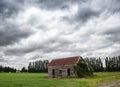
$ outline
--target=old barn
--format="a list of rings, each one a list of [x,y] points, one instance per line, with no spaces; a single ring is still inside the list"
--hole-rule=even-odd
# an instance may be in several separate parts
[[[62,58],[52,60],[48,65],[48,73],[49,77],[77,77],[77,72],[76,72],[74,67],[76,66],[79,61],[83,60],[82,57],[78,56],[74,57]]]

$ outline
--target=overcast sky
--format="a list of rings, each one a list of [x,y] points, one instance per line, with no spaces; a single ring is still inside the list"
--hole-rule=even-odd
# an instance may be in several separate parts
[[[28,66],[28,62],[41,59],[47,59],[51,60],[51,59],[64,57],[71,56],[76,56],[91,57],[95,56],[97,57],[101,57],[104,59],[105,56],[116,56],[120,54],[120,0],[0,0],[0,65],[8,65],[19,69],[24,66]]]

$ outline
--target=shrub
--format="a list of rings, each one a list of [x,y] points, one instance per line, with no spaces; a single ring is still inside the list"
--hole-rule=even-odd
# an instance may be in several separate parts
[[[88,64],[84,61],[79,61],[76,67],[76,69],[78,77],[83,78],[81,77],[92,76],[93,74],[93,69],[87,65]]]

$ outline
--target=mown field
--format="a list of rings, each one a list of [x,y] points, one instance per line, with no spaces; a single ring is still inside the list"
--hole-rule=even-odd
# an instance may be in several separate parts
[[[63,79],[55,78],[48,78],[47,74],[43,73],[36,73],[38,74],[34,73],[0,73],[0,87],[97,87],[101,84],[106,82],[114,80],[118,80],[119,79],[120,81],[120,72],[102,72],[98,73],[94,73],[94,76],[93,77],[85,78],[61,78]]]

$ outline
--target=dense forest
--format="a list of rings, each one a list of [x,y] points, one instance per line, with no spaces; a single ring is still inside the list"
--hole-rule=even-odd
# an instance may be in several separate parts
[[[105,66],[103,66],[103,62],[102,62],[101,58],[94,58],[96,57],[88,58],[84,58],[84,59],[89,66],[90,67],[92,68],[94,72],[99,72],[108,71],[112,72],[116,71],[120,71],[120,56],[116,56],[118,57],[106,57],[105,60]],[[47,72],[48,68],[47,66],[49,62],[48,60],[42,60],[44,61],[41,60],[37,61],[29,62],[28,68],[23,67],[20,71],[21,72],[30,72],[30,73],[34,72],[38,73],[36,72]],[[18,71],[14,68],[8,67],[9,66],[2,67],[4,66],[0,65],[0,72],[14,72]]]

